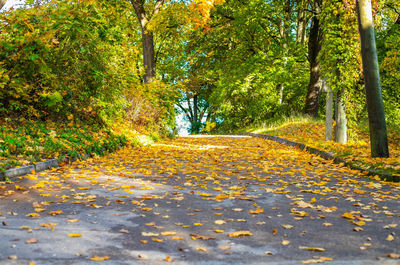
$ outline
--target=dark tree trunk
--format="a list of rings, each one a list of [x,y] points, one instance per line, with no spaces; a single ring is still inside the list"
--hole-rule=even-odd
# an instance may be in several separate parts
[[[389,157],[389,153],[384,108],[382,97],[380,82],[379,69],[375,40],[371,4],[370,0],[358,0],[357,5],[358,21],[360,36],[362,61],[365,84],[366,97],[368,113],[370,134],[371,152],[372,157]]]
[[[314,0],[314,8],[315,13],[316,13],[312,19],[312,24],[311,26],[308,44],[308,50],[310,66],[310,80],[307,92],[305,106],[304,110],[306,114],[313,116],[317,116],[319,107],[319,103],[321,87],[322,82],[320,74],[320,64],[318,58],[319,53],[321,49],[322,37],[322,32],[318,15],[320,11],[322,3],[322,0]]]
[[[156,67],[154,47],[154,40],[153,33],[146,28],[149,22],[153,17],[155,15],[159,12],[165,0],[157,0],[155,4],[154,8],[151,14],[146,14],[146,11],[144,7],[145,3],[145,0],[129,0],[134,8],[135,12],[140,24],[142,34],[143,62],[145,70],[144,82],[147,83],[152,82],[156,74]]]
[[[198,122],[198,97],[196,93],[193,97],[193,103],[194,121],[197,122]]]
[[[153,35],[150,31],[146,33],[146,30],[142,30],[142,35],[143,55],[143,59],[145,70],[144,82],[147,83],[152,82],[156,74],[155,60],[154,51],[154,42]]]

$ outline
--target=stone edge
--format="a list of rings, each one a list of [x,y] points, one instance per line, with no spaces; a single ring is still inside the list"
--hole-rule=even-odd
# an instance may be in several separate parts
[[[367,170],[360,167],[349,162],[344,159],[337,157],[334,153],[330,152],[323,151],[312,147],[307,146],[304,144],[289,140],[276,136],[264,134],[259,134],[247,132],[243,133],[240,133],[240,135],[244,135],[261,138],[274,141],[288,146],[296,147],[302,150],[304,150],[312,154],[315,154],[327,160],[333,160],[337,164],[342,164],[349,167],[354,170],[358,170],[367,173],[367,175],[372,176],[378,175],[384,180],[394,182],[400,182],[400,176],[396,176],[388,174],[381,173],[376,170]]]
[[[39,172],[50,169],[50,168],[59,167],[60,162],[56,159],[50,159],[50,160],[39,162],[33,165],[25,166],[17,168],[12,168],[0,173],[0,181],[4,181],[6,178],[11,179],[20,176],[26,175],[31,173],[32,171]]]

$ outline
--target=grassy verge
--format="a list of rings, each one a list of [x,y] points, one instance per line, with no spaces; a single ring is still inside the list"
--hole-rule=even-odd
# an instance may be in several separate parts
[[[303,143],[308,146],[335,153],[336,155],[360,166],[365,169],[374,169],[386,174],[400,175],[400,133],[397,129],[388,128],[388,134],[390,158],[371,158],[370,151],[370,147],[368,131],[368,127],[362,125],[358,128],[351,128],[348,144],[344,145],[331,141],[325,141],[325,132],[324,121],[312,119],[308,117],[297,116],[299,117],[282,118],[256,127],[246,129],[246,132],[261,133],[279,136],[290,140]]]
[[[104,155],[126,145],[138,145],[150,140],[146,137],[138,134],[130,130],[128,134],[128,129],[117,125],[118,130],[109,129],[96,125],[68,120],[60,122],[54,122],[48,121],[44,122],[34,121],[15,121],[8,120],[0,122],[0,172],[13,167],[23,166],[53,158],[57,158],[61,160],[77,158],[82,159],[88,156]]]

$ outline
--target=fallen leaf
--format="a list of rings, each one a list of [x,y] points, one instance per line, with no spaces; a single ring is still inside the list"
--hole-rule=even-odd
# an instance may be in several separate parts
[[[167,231],[159,233],[163,236],[171,236],[176,235],[176,232],[174,231]]]
[[[94,256],[90,258],[90,260],[95,261],[102,261],[109,260],[109,256]]]
[[[231,249],[231,246],[227,245],[228,246],[219,246],[218,249],[223,250],[227,250]]]
[[[386,239],[388,241],[393,241],[394,239],[393,235],[389,234]]]
[[[147,232],[141,232],[141,235],[144,236],[148,237],[159,236],[159,233]]]
[[[40,214],[36,213],[30,213],[26,215],[27,217],[38,218],[40,217]]]
[[[292,229],[294,226],[287,224],[283,224],[282,227],[286,229]]]
[[[119,229],[119,232],[129,234],[130,232],[129,231],[125,229],[121,229],[120,231]]]
[[[49,222],[50,223],[41,223],[41,225],[42,227],[51,228],[58,225],[57,223],[53,223]]]
[[[265,211],[261,208],[257,208],[256,210],[249,210],[249,213],[252,214],[259,214],[264,212]]]
[[[229,233],[228,236],[231,237],[237,237],[248,236],[252,236],[253,234],[249,231],[237,231],[235,232]]]
[[[34,244],[38,242],[38,239],[34,238],[31,238],[27,240],[26,239],[25,243],[30,244]]]
[[[318,252],[323,252],[326,250],[323,248],[315,247],[299,246],[299,249],[311,251]]]
[[[50,215],[58,215],[63,214],[63,211],[60,209],[59,209],[55,211],[51,211],[47,214]]]
[[[167,257],[163,260],[165,261],[168,262],[172,262],[175,260],[173,259],[169,256],[165,256]]]
[[[290,244],[290,241],[288,240],[284,240],[280,243],[285,246]]]
[[[226,221],[222,220],[217,220],[213,222],[216,223],[214,224],[221,225],[226,224]]]
[[[70,237],[79,237],[83,236],[79,233],[71,233],[67,235]]]
[[[301,264],[309,264],[318,263],[322,263],[326,261],[331,261],[334,259],[327,257],[318,257],[320,258],[306,260],[301,262],[303,263]]]
[[[400,254],[392,253],[388,254],[385,255],[388,257],[394,259],[400,259]]]
[[[353,214],[348,212],[346,212],[342,215],[340,216],[347,219],[354,219],[355,218]]]
[[[208,250],[205,248],[196,248],[197,251],[205,252]]]

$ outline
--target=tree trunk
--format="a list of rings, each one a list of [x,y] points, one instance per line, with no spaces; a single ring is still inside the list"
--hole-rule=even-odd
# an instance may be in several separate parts
[[[151,15],[146,14],[145,7],[144,9],[145,1],[143,0],[129,0],[134,8],[137,17],[139,21],[141,27],[142,37],[143,61],[144,66],[145,70],[144,82],[148,83],[153,81],[156,74],[156,68],[154,46],[154,40],[153,33],[146,28],[149,22],[153,17],[155,15],[159,12],[165,0],[157,0]]]
[[[198,122],[198,97],[196,93],[193,97],[193,103],[194,121],[197,122]]]
[[[282,21],[281,19],[280,26],[280,36],[282,40],[282,45],[283,63],[283,67],[286,68],[287,64],[288,48],[288,40],[290,32],[290,20],[292,9],[291,2],[290,0],[286,0],[286,2],[283,10],[284,14],[284,17]],[[279,89],[279,102],[280,106],[283,102],[284,92],[284,84],[281,83],[278,85]],[[287,69],[282,69],[284,71]]]
[[[154,50],[154,43],[153,34],[150,32],[146,32],[147,30],[146,29],[142,30],[142,37],[143,55],[143,59],[145,70],[144,82],[147,83],[152,82],[156,74]]]
[[[320,74],[320,64],[318,58],[319,53],[321,49],[322,37],[322,30],[320,26],[320,22],[318,16],[321,10],[322,0],[315,0],[313,8],[316,14],[312,17],[312,22],[308,44],[308,50],[310,66],[310,80],[307,92],[306,100],[304,109],[305,113],[315,117],[318,115],[319,104],[321,87],[322,82]]]
[[[357,5],[358,21],[361,43],[361,52],[366,95],[369,123],[370,134],[371,154],[372,157],[389,157],[389,153],[385,117],[384,108],[380,84],[379,68],[376,47],[372,14],[370,0],[358,0]]]
[[[336,109],[335,118],[336,122],[335,131],[335,141],[342,144],[346,144],[347,142],[347,127],[346,108],[346,104],[343,90],[337,92],[336,99]]]
[[[2,9],[5,4],[6,4],[7,0],[0,0],[0,11]]]
[[[309,0],[299,0],[297,4],[298,5],[297,16],[297,27],[296,38],[296,42],[305,45],[306,27],[307,21],[306,10],[308,6],[309,2]]]

